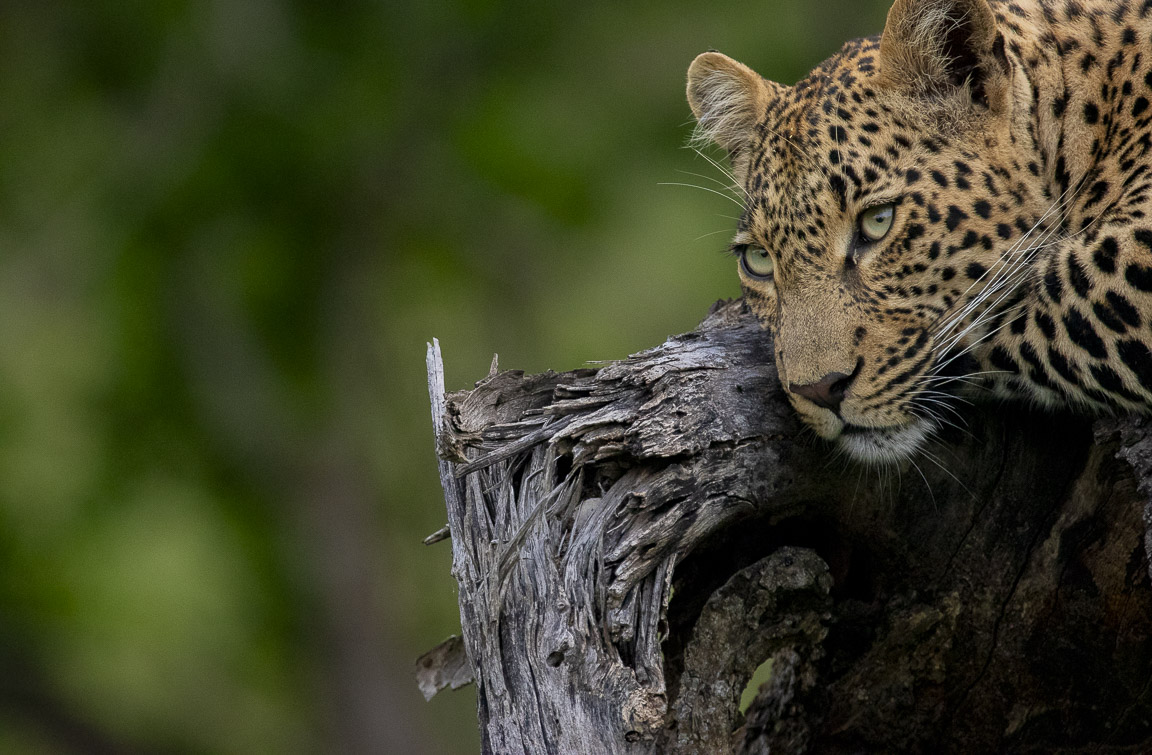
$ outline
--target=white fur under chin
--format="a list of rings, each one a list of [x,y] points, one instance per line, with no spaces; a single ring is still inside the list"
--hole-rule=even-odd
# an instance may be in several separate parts
[[[931,423],[925,420],[919,419],[908,424],[897,427],[879,428],[866,432],[843,433],[838,437],[837,441],[847,454],[858,461],[890,463],[901,461],[915,453],[928,438],[933,428]]]

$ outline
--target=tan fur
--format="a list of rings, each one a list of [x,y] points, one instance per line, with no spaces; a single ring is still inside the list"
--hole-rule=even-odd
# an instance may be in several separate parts
[[[774,334],[779,373],[797,411],[821,436],[841,441],[851,454],[868,459],[898,458],[912,452],[945,422],[940,406],[974,382],[999,395],[1025,396],[1042,403],[1147,410],[1152,398],[1152,245],[1152,182],[1145,169],[1152,157],[1152,14],[1102,0],[895,0],[881,38],[852,42],[793,88],[767,82],[743,65],[714,51],[697,57],[688,73],[688,98],[699,124],[698,134],[730,151],[736,176],[749,198],[735,243],[767,249],[776,263],[771,281],[741,275],[747,303]],[[882,241],[860,240],[859,213],[890,201],[896,203],[894,224]],[[850,376],[831,409],[807,397],[805,388],[835,374]]]
[[[693,139],[702,146],[710,142],[718,144],[730,152],[737,151],[747,145],[752,130],[760,116],[769,96],[768,88],[772,85],[746,66],[720,53],[708,52],[697,56],[690,66],[688,76],[687,99],[697,120],[697,128]]]

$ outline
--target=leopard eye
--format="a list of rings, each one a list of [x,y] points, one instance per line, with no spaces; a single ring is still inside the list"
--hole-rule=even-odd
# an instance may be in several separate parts
[[[748,245],[741,248],[740,255],[741,264],[746,274],[753,278],[762,279],[770,279],[774,272],[774,262],[770,254],[762,247]]]
[[[859,230],[864,239],[873,242],[883,239],[892,227],[894,216],[894,204],[888,203],[866,209],[860,215],[858,221]]]

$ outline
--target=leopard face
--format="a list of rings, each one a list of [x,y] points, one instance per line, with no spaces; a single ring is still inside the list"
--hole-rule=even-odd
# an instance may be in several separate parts
[[[1043,402],[1104,406],[1145,401],[1140,374],[1116,373],[1128,398],[1092,386],[1060,383],[1059,364],[1091,376],[1101,355],[1080,355],[1073,327],[1060,327],[1067,314],[1040,283],[1051,268],[1061,281],[1074,276],[1077,255],[1090,254],[1088,229],[1100,218],[1089,209],[1083,187],[1099,174],[1088,153],[1102,148],[1091,123],[1067,121],[1069,96],[1058,51],[1036,52],[1046,40],[1049,7],[1036,2],[1006,6],[985,0],[896,0],[881,37],[852,41],[795,86],[774,84],[720,53],[704,53],[689,68],[688,99],[698,120],[698,135],[727,149],[745,204],[733,244],[746,303],[774,337],[777,371],[794,408],[811,428],[860,460],[895,460],[911,454],[958,413],[958,398],[976,387],[1003,395],[1026,395]],[[1039,368],[1031,369],[1027,354],[1038,353]]]

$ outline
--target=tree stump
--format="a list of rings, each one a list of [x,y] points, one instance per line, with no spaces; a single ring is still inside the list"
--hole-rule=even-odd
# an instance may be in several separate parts
[[[1004,405],[964,407],[967,426],[899,467],[864,467],[839,458],[803,430],[784,397],[774,368],[770,338],[738,302],[719,303],[697,329],[616,364],[564,373],[493,372],[472,390],[445,396],[438,345],[429,347],[430,389],[464,640],[449,642],[418,661],[425,694],[475,679],[484,753],[1152,752],[1152,599],[1147,551],[1152,545],[1152,424],[1140,418],[1098,421]],[[772,672],[743,714],[739,700],[755,670],[770,659]]]

